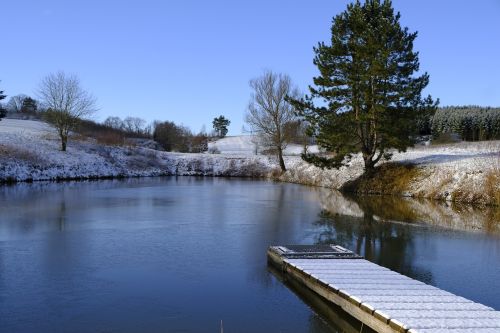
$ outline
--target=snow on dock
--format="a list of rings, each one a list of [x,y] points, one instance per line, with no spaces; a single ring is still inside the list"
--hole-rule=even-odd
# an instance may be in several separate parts
[[[464,333],[468,332],[487,333],[500,332],[500,312],[488,307],[405,276],[370,262],[350,251],[339,246],[329,245],[301,246],[294,245],[290,246],[271,246],[268,251],[269,262],[280,269],[287,279],[296,280],[328,301],[338,305],[349,314],[371,328],[380,333],[392,332],[417,333]]]

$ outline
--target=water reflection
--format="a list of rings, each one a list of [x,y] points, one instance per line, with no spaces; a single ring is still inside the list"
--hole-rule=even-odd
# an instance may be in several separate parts
[[[424,200],[418,200],[385,196],[358,196],[346,197],[337,192],[318,189],[318,196],[321,202],[322,210],[315,222],[318,228],[314,243],[338,243],[364,256],[369,260],[403,274],[481,303],[500,309],[500,292],[494,286],[494,281],[500,277],[500,232],[500,207],[476,207]]]
[[[90,182],[38,183],[0,187],[0,331],[11,332],[69,331],[74,332],[117,331],[122,332],[145,331],[151,332],[180,331],[188,332],[217,331],[222,318],[226,331],[250,332],[273,331],[326,333],[345,330],[341,321],[324,321],[336,314],[322,311],[320,303],[303,301],[292,293],[267,270],[265,253],[269,245],[280,244],[339,243],[382,265],[496,308],[500,308],[500,290],[491,287],[491,281],[500,281],[500,240],[495,211],[484,211],[409,200],[398,203],[387,197],[364,198],[344,197],[337,192],[298,185],[239,179],[185,177],[165,177]],[[423,223],[429,216],[448,217],[440,222]],[[476,230],[475,234],[449,230],[453,227],[462,230]]]
[[[381,223],[373,219],[371,212],[367,210],[362,218],[351,218],[341,217],[334,215],[327,211],[321,211],[318,220],[314,223],[321,227],[322,232],[319,233],[315,244],[339,244],[356,252],[362,255],[369,260],[413,278],[415,278],[426,283],[432,283],[432,275],[430,271],[418,266],[413,262],[416,255],[415,246],[413,239],[413,231],[408,225],[388,223]]]
[[[339,307],[326,300],[317,294],[306,288],[301,284],[294,280],[286,279],[283,275],[281,271],[270,265],[268,268],[271,273],[282,283],[294,293],[305,303],[315,310],[316,313],[312,314],[309,319],[310,325],[310,332],[316,332],[327,324],[336,329],[337,331],[345,333],[357,333],[361,332],[368,333],[376,333],[368,327],[363,325],[359,321],[352,317]]]
[[[346,196],[336,191],[318,189],[318,193],[323,209],[331,214],[356,217],[367,215],[378,221],[395,222],[430,225],[457,230],[480,232],[500,235],[500,207],[488,206],[479,206],[423,199],[419,199],[390,196]]]
[[[13,332],[65,331],[78,332],[110,331],[129,332],[159,332],[172,331],[195,332],[217,332],[222,318],[225,330],[242,332],[271,331],[330,333],[338,331],[333,326],[309,321],[315,314],[267,272],[265,253],[269,244],[307,241],[303,231],[309,228],[318,211],[319,205],[315,192],[296,185],[244,180],[183,177],[169,177],[160,179],[135,179],[116,181],[69,183],[34,183],[0,189],[0,319],[0,331]]]

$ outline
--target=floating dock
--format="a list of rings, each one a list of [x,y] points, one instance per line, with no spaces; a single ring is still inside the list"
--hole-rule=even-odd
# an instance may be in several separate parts
[[[488,307],[410,278],[375,264],[344,248],[334,245],[316,245],[312,246],[296,245],[270,247],[267,254],[269,263],[282,272],[285,279],[294,280],[328,301],[338,306],[365,325],[380,333],[393,333],[397,332],[410,333],[500,333],[500,312]]]

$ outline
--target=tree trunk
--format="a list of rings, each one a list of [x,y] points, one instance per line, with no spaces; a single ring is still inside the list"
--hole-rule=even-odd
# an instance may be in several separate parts
[[[281,170],[282,170],[283,173],[284,171],[285,173],[286,169],[283,157],[283,152],[281,147],[278,147],[278,158]]]
[[[67,136],[63,135],[61,135],[61,149],[64,153],[66,151],[67,143]]]
[[[367,156],[363,156],[364,162],[364,171],[365,175],[370,176],[374,173],[375,168],[375,164],[373,160],[372,161],[372,156],[368,155]]]

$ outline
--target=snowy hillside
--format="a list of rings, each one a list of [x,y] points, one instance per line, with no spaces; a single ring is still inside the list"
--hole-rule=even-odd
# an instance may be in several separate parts
[[[240,136],[229,136],[209,143],[209,150],[217,150],[220,154],[235,155],[255,155],[261,153],[263,146],[259,142],[258,137],[251,135],[242,135]],[[299,156],[303,151],[303,146],[296,144],[288,144],[284,152],[284,155],[291,156]],[[314,153],[318,152],[318,147],[315,145],[308,147],[308,152]]]
[[[171,175],[244,176],[263,176],[270,172],[274,166],[270,158],[263,156],[230,156],[199,154],[186,154],[162,152],[150,149],[130,146],[109,146],[99,145],[89,139],[74,138],[69,141],[67,153],[60,151],[60,144],[55,130],[44,122],[25,120],[3,119],[0,123],[0,181],[52,180],[63,179]]]

